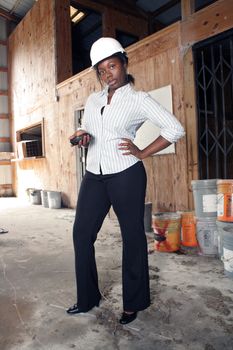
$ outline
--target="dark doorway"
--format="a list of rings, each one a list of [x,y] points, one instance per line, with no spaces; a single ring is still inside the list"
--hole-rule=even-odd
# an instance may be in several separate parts
[[[72,61],[73,75],[74,75],[91,66],[91,63],[89,55],[92,43],[102,36],[102,14],[96,12],[90,9],[81,7],[77,5],[75,1],[71,1],[71,5],[70,9],[71,13],[71,22],[72,44]]]
[[[199,165],[199,175],[200,179],[205,179],[218,178],[222,179],[233,178],[233,30],[231,30],[207,40],[201,42],[195,45],[193,49],[194,53],[195,70],[196,90],[198,118],[198,135]]]

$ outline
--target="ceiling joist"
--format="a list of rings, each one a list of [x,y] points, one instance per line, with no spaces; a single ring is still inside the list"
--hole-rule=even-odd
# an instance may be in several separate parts
[[[18,23],[20,22],[20,18],[19,17],[12,14],[11,13],[4,10],[0,8],[0,16],[7,19],[8,20],[13,22]]]
[[[158,8],[158,9],[151,13],[152,16],[154,17],[158,16],[164,12],[168,10],[179,3],[180,3],[180,0],[172,0],[170,1],[166,4]]]
[[[16,0],[12,8],[9,12],[11,13],[9,14],[14,14],[14,12],[15,12],[22,1],[23,0]]]

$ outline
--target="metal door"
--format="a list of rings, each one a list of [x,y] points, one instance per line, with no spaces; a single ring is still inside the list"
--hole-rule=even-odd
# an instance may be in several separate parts
[[[193,49],[194,55],[197,105],[198,118],[199,179],[204,179],[219,178],[224,179],[229,178],[233,178],[233,30],[196,44]]]

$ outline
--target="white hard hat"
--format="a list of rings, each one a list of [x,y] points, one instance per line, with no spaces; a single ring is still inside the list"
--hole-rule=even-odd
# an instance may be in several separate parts
[[[93,43],[93,44],[90,51],[90,55],[92,67],[96,65],[96,64],[104,59],[113,55],[114,54],[119,52],[124,53],[125,51],[121,44],[115,39],[114,38],[106,37],[102,37]]]

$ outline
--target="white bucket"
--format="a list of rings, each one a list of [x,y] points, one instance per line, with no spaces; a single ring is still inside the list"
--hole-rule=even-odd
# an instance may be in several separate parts
[[[224,229],[223,227],[223,255],[222,260],[224,264],[224,273],[229,277],[233,278],[233,228],[229,227],[225,227]]]
[[[216,179],[212,179],[210,180],[192,180],[191,183],[193,191],[194,202],[195,212],[196,217],[216,217],[217,215],[217,181]]]
[[[49,207],[48,200],[48,191],[44,190],[43,191],[42,189],[41,194],[42,205],[47,208]]]
[[[49,208],[54,209],[60,209],[61,207],[61,192],[55,191],[47,191],[48,197],[48,202]]]
[[[223,256],[223,232],[224,228],[228,228],[233,230],[233,223],[226,222],[217,220],[216,222],[217,226],[218,233],[217,234],[218,251],[218,255],[221,260]]]
[[[31,204],[40,205],[41,203],[41,191],[36,189],[29,189],[29,196]]]
[[[218,252],[218,247],[217,236],[218,234],[216,222],[216,218],[196,218],[196,227],[197,239],[199,248],[199,252],[201,255],[216,256],[217,256]]]

